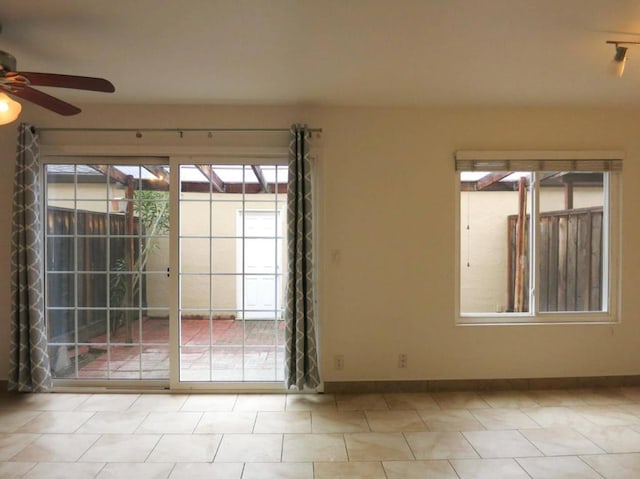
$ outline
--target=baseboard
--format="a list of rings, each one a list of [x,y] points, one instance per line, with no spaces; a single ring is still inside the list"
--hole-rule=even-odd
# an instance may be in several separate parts
[[[374,381],[325,381],[324,386],[325,393],[367,393],[380,392],[384,393],[401,392],[430,392],[453,391],[502,390],[562,389],[605,387],[640,386],[640,375],[627,375],[623,376],[571,377],[555,378],[491,379],[453,380]]]

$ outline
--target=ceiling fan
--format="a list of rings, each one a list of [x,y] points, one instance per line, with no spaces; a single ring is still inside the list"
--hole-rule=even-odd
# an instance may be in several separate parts
[[[34,88],[34,86],[54,87],[110,93],[115,91],[114,85],[106,79],[71,75],[60,74],[17,71],[15,57],[7,52],[0,50],[0,91],[33,103],[59,114],[68,116],[80,113],[82,109]]]

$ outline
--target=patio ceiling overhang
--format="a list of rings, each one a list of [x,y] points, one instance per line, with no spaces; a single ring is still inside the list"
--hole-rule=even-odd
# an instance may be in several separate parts
[[[287,193],[288,172],[286,166],[264,165],[182,165],[180,169],[180,192],[246,194],[273,193]],[[169,191],[170,173],[167,167],[156,165],[144,165],[138,166],[105,164],[65,165],[56,164],[47,166],[48,182],[63,183],[101,183],[106,182],[140,190]]]
[[[519,178],[523,177],[527,178],[528,183],[530,178],[530,173],[506,171],[508,172],[461,172],[460,191],[518,191]],[[561,187],[565,188],[569,185],[578,187],[583,186],[603,186],[603,177],[602,173],[592,172],[549,172],[541,176],[540,180],[540,184],[546,187]]]

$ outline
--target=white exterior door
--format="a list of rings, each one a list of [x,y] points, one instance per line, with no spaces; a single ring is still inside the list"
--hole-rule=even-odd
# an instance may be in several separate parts
[[[238,263],[240,271],[244,270],[244,274],[238,278],[238,310],[244,309],[244,319],[279,319],[282,300],[282,261],[281,216],[280,212],[270,211],[247,211],[238,213]]]

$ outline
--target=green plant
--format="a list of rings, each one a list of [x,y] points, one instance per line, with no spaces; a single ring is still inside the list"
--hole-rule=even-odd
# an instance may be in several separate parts
[[[169,193],[164,191],[134,190],[133,214],[139,220],[139,248],[137,257],[129,248],[125,248],[125,257],[116,260],[112,269],[119,273],[112,276],[110,283],[110,300],[112,305],[120,305],[124,307],[133,307],[136,303],[135,299],[138,295],[143,273],[151,256],[159,247],[158,237],[169,232]],[[112,315],[112,333],[116,330],[124,320],[126,327],[126,342],[132,342],[131,319],[131,311],[123,311]]]

